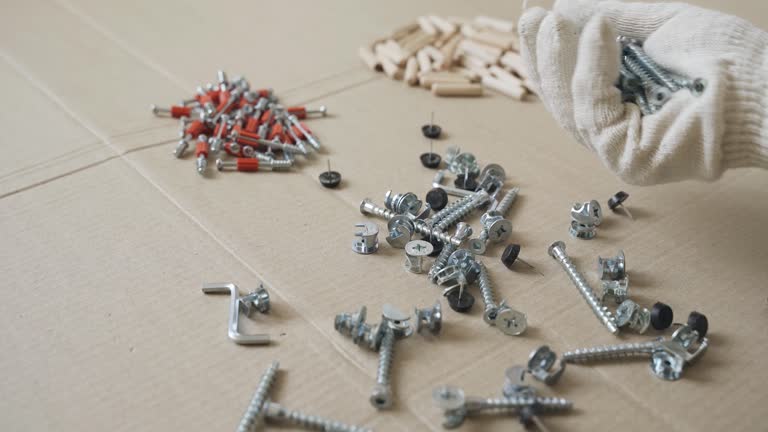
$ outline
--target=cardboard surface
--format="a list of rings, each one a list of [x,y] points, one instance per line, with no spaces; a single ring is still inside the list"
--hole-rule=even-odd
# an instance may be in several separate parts
[[[602,328],[545,248],[555,240],[565,240],[571,254],[593,283],[596,257],[626,250],[633,298],[648,306],[659,299],[673,306],[679,322],[694,308],[709,315],[711,350],[676,383],[654,379],[645,360],[569,367],[560,383],[541,392],[574,400],[575,413],[543,419],[552,430],[602,430],[619,425],[623,430],[759,430],[766,426],[759,413],[768,402],[766,356],[766,230],[768,172],[740,169],[711,184],[689,182],[648,188],[622,186],[593,156],[558,129],[539,102],[520,103],[494,95],[476,99],[441,99],[365,71],[356,56],[356,47],[421,14],[517,16],[516,2],[390,2],[382,4],[274,3],[268,9],[249,2],[227,4],[133,2],[121,5],[85,0],[46,2],[34,0],[0,5],[0,76],[6,100],[15,101],[1,118],[7,162],[0,171],[0,232],[7,246],[0,253],[0,268],[7,279],[0,309],[0,430],[233,430],[246,407],[262,371],[275,358],[283,365],[272,397],[288,407],[386,431],[442,430],[440,414],[432,405],[430,393],[437,384],[461,385],[470,395],[498,396],[506,367],[524,363],[532,349],[546,343],[559,353],[577,347],[646,339],[649,335],[613,337]],[[333,330],[333,315],[367,305],[373,322],[383,303],[392,303],[407,311],[433,303],[440,291],[423,278],[402,271],[402,251],[389,248],[381,233],[379,254],[361,257],[349,250],[355,223],[366,219],[357,208],[365,196],[381,204],[386,190],[427,192],[434,172],[421,167],[417,156],[429,148],[418,131],[433,109],[447,136],[435,143],[436,152],[454,144],[508,170],[508,184],[521,186],[521,195],[509,214],[515,228],[512,240],[523,245],[522,255],[546,275],[509,271],[497,260],[502,248],[492,246],[484,259],[500,296],[529,315],[529,330],[521,337],[507,337],[482,322],[479,304],[469,316],[446,310],[443,335],[432,340],[418,335],[397,344],[394,377],[396,408],[378,413],[367,403],[378,363],[376,355],[357,347]],[[325,146],[324,152],[290,173],[215,173],[200,179],[191,158],[180,161],[170,156],[177,123],[152,117],[146,108],[150,103],[169,104],[190,94],[194,86],[213,79],[218,67],[272,87],[286,103],[328,104],[332,116],[310,122]],[[276,341],[269,347],[239,347],[226,338],[227,296],[202,295],[201,284],[229,280],[248,291],[263,281],[272,295],[273,313],[245,323],[245,331],[268,331]],[[597,239],[587,243],[568,238],[568,210],[573,201],[607,198],[619,189],[627,189],[636,222],[609,213]],[[696,3],[733,12],[768,28],[766,6],[746,1]],[[461,431],[521,429],[514,418],[490,417],[468,421]],[[322,189],[316,180],[328,157],[345,178],[341,190]],[[247,55],[231,40],[291,32]],[[241,11],[209,24],[216,7]]]

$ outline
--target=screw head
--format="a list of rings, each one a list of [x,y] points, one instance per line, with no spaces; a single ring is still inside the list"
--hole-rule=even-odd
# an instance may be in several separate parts
[[[407,243],[405,247],[405,251],[407,255],[414,256],[428,256],[433,252],[433,248],[432,244],[426,241],[422,240],[414,240]]]
[[[511,233],[513,228],[510,220],[504,219],[499,219],[492,223],[488,228],[489,240],[493,242],[501,242],[507,239]]]
[[[679,380],[682,375],[684,364],[684,360],[679,356],[665,350],[658,350],[652,354],[650,366],[654,374],[661,379],[672,381]]]
[[[506,173],[503,167],[497,164],[492,163],[485,166],[480,175],[481,179],[487,176],[499,180],[503,182],[506,178]]]
[[[543,345],[532,352],[529,357],[528,365],[528,370],[538,370],[549,371],[556,361],[557,356],[547,345]]]
[[[392,407],[392,394],[391,387],[379,384],[375,384],[374,388],[370,397],[370,402],[375,408],[380,409],[386,409]]]
[[[481,255],[485,253],[487,246],[485,241],[479,238],[470,239],[468,246],[471,251],[476,254]]]
[[[631,300],[627,299],[619,305],[616,311],[616,326],[623,327],[630,324],[636,313],[640,308],[638,304]]]
[[[452,386],[441,386],[434,389],[432,393],[433,401],[437,407],[445,411],[454,411],[463,408],[466,400],[464,391],[460,388]]]
[[[494,325],[505,334],[510,335],[521,335],[527,328],[527,318],[526,314],[516,310],[507,307],[503,307],[498,310],[494,321]]]
[[[556,259],[559,257],[555,251],[558,250],[562,251],[564,253],[566,249],[566,246],[564,242],[560,241],[555,242],[549,246],[548,250],[548,254],[552,257]]]

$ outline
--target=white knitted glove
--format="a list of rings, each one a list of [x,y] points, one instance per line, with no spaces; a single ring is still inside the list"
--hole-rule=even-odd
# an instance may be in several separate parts
[[[768,34],[739,18],[680,3],[623,3],[615,1],[559,0],[551,13],[539,7],[526,10],[520,20],[521,51],[539,96],[560,125],[572,133],[581,143],[595,151],[606,165],[626,182],[636,184],[664,183],[693,178],[715,180],[728,168],[754,166],[768,168],[768,131],[766,118],[768,67],[766,56]],[[622,102],[621,93],[615,86],[621,61],[617,34],[644,40],[644,50],[662,67],[690,78],[704,78],[708,84],[702,95],[695,96],[685,89],[677,92],[657,113],[642,116],[637,105]]]

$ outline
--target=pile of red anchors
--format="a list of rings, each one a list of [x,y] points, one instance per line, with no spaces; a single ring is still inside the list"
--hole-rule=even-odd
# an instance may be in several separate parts
[[[271,88],[252,90],[246,78],[239,77],[230,81],[224,71],[217,71],[217,83],[198,87],[195,96],[169,108],[162,108],[152,104],[151,110],[155,115],[181,119],[180,139],[173,153],[178,158],[183,158],[191,143],[195,143],[196,168],[199,174],[205,175],[209,158],[216,158],[216,166],[219,171],[227,170],[248,171],[271,170],[277,171],[288,170],[294,165],[296,155],[307,156],[321,147],[320,142],[308,127],[300,121],[314,115],[326,116],[325,105],[313,110],[302,106],[284,107],[279,104]],[[217,159],[222,150],[235,160]],[[282,159],[275,157],[282,153]]]

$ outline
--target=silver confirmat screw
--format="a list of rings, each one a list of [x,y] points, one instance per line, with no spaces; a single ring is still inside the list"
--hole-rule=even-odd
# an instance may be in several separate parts
[[[526,396],[517,396],[505,398],[488,398],[466,397],[462,389],[451,386],[437,387],[433,392],[433,400],[436,406],[442,410],[444,414],[443,426],[448,429],[458,428],[468,416],[488,412],[493,412],[503,414],[518,414],[522,408],[536,406],[539,413],[552,413],[570,410],[573,406],[572,402],[565,399],[544,397]]]
[[[698,332],[684,324],[674,332],[671,338],[639,343],[631,343],[601,346],[580,349],[564,353],[562,360],[569,363],[582,363],[586,362],[638,357],[651,357],[650,367],[653,373],[658,377],[665,380],[677,380],[681,377],[684,366],[692,364],[701,357],[708,347],[708,338],[699,338]]]
[[[433,214],[427,221],[434,226],[441,220],[451,213],[457,208],[467,203],[473,199],[471,193],[449,204],[441,210]]]
[[[428,277],[434,284],[439,272],[444,269],[450,257],[459,247],[453,243],[446,243],[440,253],[435,260],[428,273]],[[459,239],[459,244],[471,235],[473,229],[467,224],[462,222],[457,225],[453,239],[454,238]]]
[[[415,240],[407,243],[405,247],[405,252],[406,258],[404,266],[407,271],[418,274],[423,273],[423,258],[433,252],[434,248],[432,244],[423,240]]]
[[[370,254],[375,253],[378,249],[378,229],[377,225],[371,222],[363,222],[355,225],[355,227],[360,229],[355,234],[355,239],[353,242],[352,247],[355,252],[359,254]]]
[[[482,190],[473,193],[472,198],[462,205],[455,208],[438,222],[434,226],[437,231],[443,231],[466,218],[471,212],[488,202],[490,197],[486,191]]]
[[[264,414],[263,409],[264,402],[266,401],[270,390],[274,382],[279,366],[279,362],[274,361],[264,373],[261,377],[259,383],[251,401],[237,428],[237,432],[252,432],[263,423]]]
[[[637,41],[624,37],[619,37],[619,41],[622,43],[626,63],[627,58],[637,61],[641,68],[650,79],[664,86],[669,90],[674,92],[680,89],[678,85],[666,71],[665,71],[652,59],[648,55]],[[633,70],[635,74],[639,73]]]
[[[549,248],[548,252],[551,257],[560,263],[563,268],[588,304],[593,311],[595,315],[608,330],[613,334],[617,334],[619,330],[613,317],[609,310],[602,305],[600,300],[589,285],[583,275],[578,271],[570,258],[565,251],[566,245],[561,241],[553,243]]]
[[[525,314],[509,307],[503,302],[497,305],[495,301],[495,296],[488,272],[486,267],[482,262],[478,261],[479,271],[478,281],[485,310],[483,318],[487,324],[494,326],[507,335],[520,335],[527,329],[527,318]]]
[[[372,432],[372,429],[354,425],[350,425],[334,420],[327,419],[319,416],[309,415],[299,411],[294,410],[290,410],[276,403],[269,401],[265,401],[263,407],[263,411],[268,421],[273,422],[282,422],[294,425],[308,430],[312,430],[328,432]]]
[[[627,69],[640,79],[643,86],[649,97],[648,102],[652,105],[658,108],[662,106],[671,98],[673,90],[670,89],[663,85],[657,84],[656,80],[651,76],[649,71],[635,58],[628,55],[624,57],[623,62]]]
[[[484,254],[486,250],[488,240],[495,242],[503,242],[508,238],[512,231],[512,223],[504,217],[516,198],[519,192],[519,187],[514,187],[507,192],[494,208],[485,213],[481,217],[481,221],[483,229],[478,237],[470,241],[469,246],[470,250],[477,254]]]

